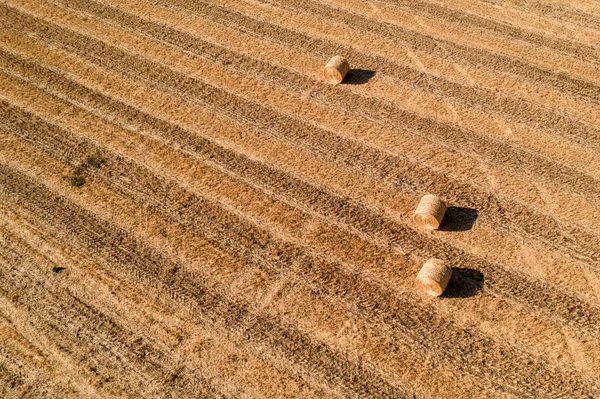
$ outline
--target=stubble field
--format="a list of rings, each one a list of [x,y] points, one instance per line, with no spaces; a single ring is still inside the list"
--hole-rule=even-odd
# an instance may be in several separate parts
[[[329,0],[1,0],[0,5],[0,398],[103,398],[351,398],[596,398],[600,396],[600,4],[594,1],[536,0]],[[414,290],[414,279],[425,259],[441,257],[453,268],[453,278],[442,298],[429,298]],[[439,232],[420,230],[411,219],[419,199],[425,193],[436,193],[451,205]],[[331,87],[322,78],[322,66],[335,54],[346,56],[352,69],[343,84]]]

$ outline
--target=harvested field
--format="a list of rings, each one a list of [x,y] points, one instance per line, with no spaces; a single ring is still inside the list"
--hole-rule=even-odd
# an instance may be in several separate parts
[[[0,8],[0,398],[205,398],[600,398],[600,5],[595,1],[339,0],[2,0]],[[427,259],[438,258],[454,270],[443,296],[432,298],[416,290],[415,277]],[[412,218],[420,198],[429,192],[438,196],[449,205],[438,231],[419,227]],[[341,85],[329,85],[323,77],[324,64],[335,54],[347,58],[351,68]]]

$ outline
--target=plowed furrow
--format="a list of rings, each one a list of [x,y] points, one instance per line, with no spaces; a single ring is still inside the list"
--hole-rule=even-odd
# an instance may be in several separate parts
[[[334,134],[236,96],[175,72],[162,66],[124,53],[101,42],[90,45],[83,45],[69,36],[63,38],[69,48],[75,49],[84,56],[89,56],[94,62],[107,67],[112,67],[131,77],[142,75],[149,84],[175,91],[181,96],[193,102],[203,100],[208,106],[221,108],[234,119],[243,118],[244,123],[288,140],[319,155],[328,157],[332,162],[351,167],[361,172],[392,183],[409,192],[415,192],[415,187],[427,187],[429,191],[453,193],[449,199],[479,209],[483,215],[497,220],[500,226],[519,233],[532,236],[551,246],[565,249],[578,258],[596,261],[598,256],[595,236],[577,227],[568,225],[559,233],[555,227],[559,224],[555,219],[524,207],[513,201],[501,200],[489,194],[448,178],[438,173],[433,174],[428,170],[410,163],[405,160],[339,137]],[[600,187],[583,176],[580,180],[556,165],[549,174],[556,178],[555,172],[569,182],[597,193]],[[497,158],[506,161],[513,159],[516,165],[527,168],[526,160],[519,158],[515,159],[505,154],[495,154]],[[494,144],[481,145],[477,148],[487,152],[499,150]],[[58,31],[63,30],[40,21],[46,28]],[[544,166],[538,164],[534,169],[544,172]],[[463,139],[458,133],[455,141],[459,142]],[[81,35],[73,34],[79,39],[86,41]],[[131,63],[124,64],[124,59],[131,59]],[[421,126],[431,129],[424,121]],[[588,198],[600,198],[594,194]],[[579,243],[586,248],[579,248]],[[100,49],[94,51],[89,48]]]
[[[346,54],[354,66],[360,64],[362,68],[375,70],[403,80],[409,75],[415,83],[425,76],[419,71],[394,63],[382,57],[376,57],[356,51],[352,47],[311,37],[263,20],[259,20],[229,9],[199,1],[185,2],[181,0],[171,0],[168,4],[175,5],[182,10],[192,11],[211,20],[258,35],[326,59],[332,54]],[[537,67],[519,59],[489,52],[483,49],[462,46],[450,41],[435,39],[417,32],[405,31],[399,27],[392,39],[397,41],[399,37],[408,45],[416,50],[439,55],[440,57],[460,63],[468,63],[476,66],[514,75],[557,89],[598,104],[600,100],[600,88],[593,83],[562,75],[555,72]],[[428,75],[423,83],[428,90],[434,90],[436,78]],[[481,95],[484,90],[478,90],[477,96]]]
[[[107,222],[99,220],[84,210],[53,194],[14,170],[1,165],[0,170],[0,191],[37,216],[43,223],[65,231],[69,238],[77,240],[82,247],[101,256],[114,273],[145,285],[149,290],[166,293],[172,300],[183,302],[191,311],[200,312],[214,322],[245,335],[247,339],[260,341],[280,352],[332,384],[338,384],[353,392],[376,397],[403,397],[408,394],[399,387],[392,386],[368,368],[350,362],[329,347],[315,341],[300,331],[284,327],[276,318],[251,314],[247,303],[232,302],[218,294],[197,276],[183,271],[176,265],[136,241],[126,232],[112,227]]]
[[[249,72],[256,76],[273,81],[288,88],[293,81],[291,90],[318,98],[326,103],[381,122],[386,125],[405,126],[413,130],[412,122],[415,118],[431,126],[427,134],[421,136],[430,139],[439,135],[444,140],[452,139],[447,134],[437,133],[442,127],[447,130],[448,126],[439,121],[419,116],[394,106],[388,102],[366,98],[348,91],[341,91],[287,68],[275,67],[270,63],[249,57],[214,44],[168,26],[153,22],[111,7],[92,2],[79,2],[75,0],[58,0],[72,8],[118,24],[126,28],[140,32],[156,40],[168,43],[184,50],[245,74]],[[552,130],[561,135],[580,144],[590,145],[600,149],[600,131],[595,126],[556,112],[556,109],[548,109],[534,105],[524,100],[510,97],[499,97],[492,92],[482,104],[485,110],[497,113],[498,109],[488,109],[489,104],[500,101],[512,101],[513,105],[501,107],[500,114],[518,122],[530,124]],[[469,135],[470,140],[476,137],[475,132],[463,131],[462,135]],[[478,98],[474,92],[466,96],[470,98]],[[419,126],[416,130],[421,134],[424,127]],[[475,153],[485,154],[479,147]],[[471,90],[461,85],[460,90]],[[493,146],[504,145],[494,141]],[[460,86],[455,85],[447,88],[454,89]],[[526,153],[521,150],[521,157]],[[451,94],[457,90],[449,90]],[[476,104],[466,102],[471,106]]]
[[[446,350],[444,337],[451,333],[456,335],[454,346],[458,340],[473,350],[473,332],[465,332],[445,322],[430,309],[420,310],[426,314],[416,315],[408,320],[397,317],[394,309],[407,308],[414,308],[416,298],[408,293],[406,298],[395,298],[389,291],[360,280],[359,276],[344,274],[336,265],[320,261],[302,252],[302,248],[283,247],[273,238],[268,237],[266,232],[246,227],[247,233],[242,230],[243,226],[237,227],[231,225],[231,218],[225,218],[235,235],[229,237],[228,241],[235,251],[241,251],[249,247],[259,253],[259,259],[275,265],[283,261],[280,267],[293,264],[305,278],[314,280],[316,274],[318,283],[326,293],[330,291],[336,295],[348,298],[348,304],[356,304],[357,310],[365,318],[371,320],[376,319],[385,324],[389,324],[395,329],[401,330],[403,335],[427,349],[435,351],[442,361],[447,361],[466,372],[478,374],[479,364],[462,364],[470,361],[466,358],[461,358],[457,364],[456,354],[450,355],[442,354]],[[515,367],[514,359],[508,364],[499,353],[513,350],[501,346],[488,338],[482,336],[475,341],[480,342],[486,341],[477,351],[482,352],[485,364],[493,364],[504,370]],[[194,212],[191,205],[184,213],[199,213],[210,219],[213,226],[219,224],[218,219],[223,217],[206,207],[201,211]],[[425,320],[429,323],[444,323],[443,328],[436,324],[429,326],[418,332],[414,328]],[[492,375],[485,374],[483,378],[492,380],[491,386],[498,390],[498,383]],[[191,228],[202,225],[202,220],[188,222]],[[187,203],[199,204],[200,199],[188,197]],[[150,178],[142,179],[149,187],[162,184],[159,182],[149,184]],[[154,196],[165,189],[153,189]],[[179,196],[169,192],[168,198],[178,198]],[[533,360],[523,360],[524,370],[528,368],[524,365]],[[438,338],[429,328],[440,333]],[[234,241],[242,239],[241,246]],[[495,348],[490,354],[488,348]],[[125,169],[132,170],[131,165]],[[130,183],[136,179],[128,179]],[[534,377],[531,381],[535,381],[538,377]],[[113,163],[111,170],[116,167]],[[161,206],[168,207],[168,203]],[[239,237],[242,233],[246,237]],[[123,171],[118,171],[117,176]],[[504,371],[500,374],[505,375]]]
[[[583,313],[593,318],[599,313],[590,305],[568,294],[546,287],[540,282],[525,283],[525,277],[506,270],[433,237],[421,235],[404,225],[386,218],[350,200],[338,197],[255,161],[250,160],[205,141],[190,143],[189,138],[186,143],[196,152],[202,149],[208,158],[263,186],[267,185],[270,190],[283,193],[294,202],[298,203],[332,219],[341,221],[350,227],[425,257],[433,254],[450,259],[457,265],[474,265],[486,275],[486,285],[509,297],[515,297],[535,308],[547,309],[548,314],[554,312],[566,319],[563,325],[580,326],[582,322],[586,327],[594,326],[593,320],[582,319],[576,316],[580,310],[565,308],[563,304],[568,300],[589,309]],[[23,122],[36,117],[13,109],[11,113],[4,113],[5,120],[18,128],[24,138],[35,141],[54,156],[75,164],[87,154],[94,153],[100,150],[39,120],[34,123]],[[183,208],[192,211],[194,207],[188,208],[187,202],[196,204],[209,203],[173,187],[161,188],[161,183],[146,172],[140,171],[138,176],[124,177],[120,189],[131,195],[131,181],[144,181],[158,188],[138,187],[140,198],[174,210],[175,214],[181,214]],[[256,240],[267,242],[271,239],[266,231],[258,231],[253,227],[242,222],[242,227],[234,231],[247,239],[238,242],[237,251],[251,257]],[[227,230],[236,225],[237,217],[233,215],[218,223],[219,217],[214,215],[212,226],[217,228],[216,237],[226,241]],[[287,244],[282,245],[267,252],[262,256],[270,256],[274,253],[286,252]],[[52,133],[39,137],[31,133],[42,126]],[[189,133],[164,125],[180,137],[194,137]],[[202,222],[187,219],[186,224],[196,231]],[[189,200],[167,206],[175,197]],[[295,249],[283,261],[289,261],[297,256]],[[131,166],[120,165],[118,170],[131,171]],[[70,148],[77,149],[75,154],[68,153]],[[142,127],[150,128],[157,120]],[[43,142],[50,137],[54,139],[50,142]],[[120,184],[110,180],[108,184]],[[205,214],[206,210],[198,213]]]

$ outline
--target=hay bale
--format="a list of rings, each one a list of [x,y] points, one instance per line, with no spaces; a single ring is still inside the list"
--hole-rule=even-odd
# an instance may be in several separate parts
[[[333,56],[326,65],[324,69],[324,76],[327,81],[332,84],[337,84],[341,83],[343,79],[349,70],[350,69],[349,64],[343,57],[337,56]]]
[[[437,297],[441,295],[446,287],[452,275],[452,269],[444,264],[443,260],[432,258],[425,262],[418,274],[416,278],[416,285],[419,290],[431,296]]]
[[[414,222],[421,227],[431,230],[437,229],[441,223],[447,208],[447,206],[445,202],[436,196],[431,194],[428,194],[422,197],[416,210],[414,216]]]

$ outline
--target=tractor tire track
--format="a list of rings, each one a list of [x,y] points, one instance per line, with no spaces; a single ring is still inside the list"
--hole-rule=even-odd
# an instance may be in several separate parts
[[[258,129],[275,131],[276,134],[319,155],[324,155],[336,163],[348,166],[379,179],[387,180],[405,191],[414,192],[414,187],[428,187],[432,191],[453,193],[451,200],[474,207],[489,216],[496,214],[499,225],[511,227],[510,231],[515,231],[535,236],[543,242],[552,246],[560,245],[579,259],[590,259],[595,262],[598,258],[597,250],[590,246],[588,250],[578,251],[576,242],[594,242],[596,238],[584,230],[574,226],[566,226],[562,230],[551,227],[557,225],[557,220],[522,207],[513,201],[507,203],[505,208],[500,200],[484,192],[474,193],[471,187],[465,187],[464,183],[452,181],[440,174],[432,174],[396,156],[391,156],[371,147],[366,147],[358,143],[344,140],[332,133],[280,114],[272,110],[240,98],[169,70],[164,67],[134,58],[134,64],[128,64],[126,69],[121,63],[129,56],[118,50],[112,49],[112,57],[103,52],[92,58],[89,49],[85,51],[92,60],[103,66],[119,68],[126,75],[133,75],[132,68],[142,74],[151,75],[144,79],[152,85],[157,81],[159,88],[173,89],[184,98],[192,98],[196,101],[202,100],[213,107],[225,108],[225,112],[237,120],[243,115],[245,121]],[[556,167],[559,174],[564,176],[570,183],[580,185],[600,193],[600,186],[584,178],[578,179]],[[521,159],[513,159],[515,164],[526,167],[528,163]],[[418,173],[410,173],[414,180],[407,179],[406,169],[411,170],[417,169]],[[480,145],[483,151],[495,151],[497,147]],[[511,161],[503,154],[496,154],[506,161]],[[101,43],[97,43],[98,48],[109,48]],[[169,85],[165,86],[166,78],[170,74]],[[240,114],[244,107],[248,110]],[[536,220],[544,220],[539,225]],[[135,67],[135,62],[142,65]],[[259,124],[258,120],[266,121]],[[503,214],[498,216],[500,210]]]
[[[0,9],[0,210],[0,355],[0,396],[227,397],[594,397],[599,395],[600,280],[599,181],[593,165],[600,152],[600,127],[597,123],[600,87],[592,72],[600,67],[593,24],[570,36],[574,23],[534,16],[545,6],[525,0],[492,8],[482,3],[417,0],[413,9],[407,1],[302,3],[295,0],[154,0],[148,7],[142,1],[8,0]],[[441,195],[450,205],[470,207],[478,223],[456,226],[470,216],[459,210],[446,216],[454,231],[424,232],[409,217],[414,204],[425,191]],[[322,60],[342,50],[353,66],[375,69],[380,76],[359,86],[327,86],[317,77]],[[423,261],[431,256],[442,258],[453,268],[453,279],[443,297],[435,300],[415,293],[410,280]],[[573,14],[576,6],[554,3],[548,7]],[[589,17],[597,7],[587,0],[578,6]],[[86,175],[82,188],[71,178],[79,173]]]
[[[479,265],[478,270],[485,272],[489,286],[493,287],[497,284],[503,294],[525,300],[534,308],[546,308],[555,310],[554,306],[560,307],[560,303],[567,301],[566,297],[557,296],[550,304],[545,303],[549,299],[535,292],[548,292],[548,288],[534,287],[524,293],[518,291],[524,277],[505,270],[438,239],[421,235],[408,227],[377,214],[362,205],[347,199],[338,197],[322,189],[315,188],[309,184],[266,166],[261,163],[231,152],[204,140],[190,142],[191,134],[172,126],[162,125],[161,131],[171,131],[181,138],[187,138],[183,148],[190,146],[191,150],[233,171],[242,177],[262,186],[266,185],[271,191],[283,193],[294,202],[302,204],[317,213],[334,220],[338,220],[350,227],[386,243],[392,243],[423,257],[433,254],[451,259],[457,265]],[[74,137],[65,142],[44,143],[52,155],[66,154],[64,159],[74,164],[85,155],[71,155],[68,148],[77,148],[76,153],[95,153],[101,150]],[[15,110],[17,114],[4,113],[5,121],[10,121],[21,130],[26,129],[33,131],[43,125],[51,132],[45,137],[55,137],[64,136],[57,127],[38,121],[28,125],[20,121],[35,118]],[[177,193],[158,195],[165,189],[155,189],[152,194],[146,193],[143,198],[147,201],[163,201],[157,204],[163,206],[172,198],[185,198],[191,194]],[[241,235],[248,235],[250,239],[239,244],[238,250],[251,253],[251,245],[256,237],[262,237],[261,241],[267,240],[265,232],[245,233]],[[575,323],[574,314],[580,310],[563,310],[560,315]],[[141,125],[145,130],[157,125],[158,121],[150,119],[148,125]],[[232,219],[228,219],[222,223],[223,231],[232,226]],[[131,166],[121,166],[120,170],[131,170]],[[201,224],[190,220],[189,227]],[[200,198],[194,198],[191,203],[201,203]],[[126,191],[130,189],[132,183],[125,183]],[[27,133],[25,138],[39,140]],[[573,303],[576,298],[568,298],[569,303]],[[290,254],[289,259],[295,258],[296,254]],[[129,181],[140,179],[132,176]],[[138,190],[148,191],[144,186]],[[136,124],[147,122],[136,120]],[[185,202],[177,207],[185,207]],[[159,199],[150,199],[159,195]],[[215,215],[213,224],[218,219]],[[88,150],[81,151],[82,146]],[[157,181],[153,185],[161,185]],[[580,299],[576,303],[583,303]]]
[[[0,164],[0,190],[29,211],[37,214],[45,224],[62,227],[71,239],[76,239],[83,246],[103,257],[114,273],[134,279],[153,291],[165,292],[173,300],[182,301],[192,310],[210,317],[214,322],[246,335],[248,339],[261,341],[289,356],[312,371],[325,376],[325,380],[343,385],[348,389],[370,396],[385,397],[403,397],[407,395],[401,388],[392,386],[372,371],[347,361],[330,348],[318,343],[299,331],[287,329],[271,317],[250,314],[248,303],[232,302],[218,294],[196,276],[181,270],[180,266],[172,264],[166,259],[139,243],[126,232],[112,227],[106,222],[97,220],[94,216],[50,192],[13,169]]]
[[[350,46],[329,42],[302,34],[268,22],[216,5],[196,0],[189,2],[178,0],[171,0],[167,3],[157,0],[166,5],[175,5],[181,10],[191,11],[214,21],[219,21],[227,26],[235,27],[286,45],[302,49],[306,52],[326,58],[331,54],[347,54],[354,64],[358,64],[365,68],[380,71],[402,80],[407,76],[414,76],[414,81],[419,81],[422,73],[411,68],[390,62],[382,57],[376,57],[353,50]],[[556,89],[598,104],[600,100],[600,88],[596,84],[567,76],[535,66],[515,58],[489,52],[488,50],[467,47],[451,42],[434,38],[397,27],[390,39],[398,40],[398,36],[415,49],[429,53],[439,54],[456,62],[467,62],[472,65],[518,76]],[[423,77],[425,88],[430,91],[436,88],[432,83],[437,83],[435,77],[428,75],[426,79]],[[483,93],[477,92],[475,98]],[[449,92],[461,92],[455,89]]]
[[[468,106],[543,130],[548,130],[580,144],[600,149],[600,130],[595,126],[551,109],[520,98],[501,95],[491,90],[466,86],[404,66],[393,63],[381,57],[362,55],[351,49],[327,48],[331,43],[316,38],[294,40],[281,33],[275,37],[286,36],[282,43],[289,47],[292,42],[295,48],[322,58],[334,53],[348,53],[355,65],[391,74],[400,82],[443,98],[453,98]],[[59,0],[63,4],[80,11],[118,24],[130,29],[141,31],[146,35],[210,59],[216,59],[224,65],[230,67],[240,65],[239,70],[256,70],[258,76],[287,85],[292,81],[295,87],[309,93],[317,93],[327,103],[340,104],[340,108],[352,110],[380,121],[385,116],[384,123],[390,124],[412,126],[408,113],[384,101],[365,98],[347,91],[341,93],[320,82],[316,82],[293,71],[279,67],[275,69],[272,65],[235,54],[232,59],[228,57],[227,50],[206,42],[197,37],[190,37],[182,32],[140,18],[108,6],[98,5],[93,8],[90,4],[80,5],[75,1]],[[317,52],[314,40],[319,40],[323,49]],[[440,125],[439,121],[428,119],[427,124]],[[272,35],[260,34],[263,39],[272,40]],[[287,35],[300,35],[296,32],[289,31]],[[214,21],[227,21],[215,17]],[[413,118],[420,118],[416,115],[409,114]],[[256,27],[258,21],[251,26]]]
[[[233,69],[237,72],[246,73],[250,72],[254,75],[288,88],[293,81],[291,90],[309,95],[316,96],[328,105],[336,105],[340,108],[377,121],[385,125],[400,125],[413,126],[411,117],[419,120],[419,116],[393,106],[387,102],[364,97],[347,91],[342,93],[320,82],[283,67],[275,67],[270,63],[249,57],[162,24],[156,23],[125,12],[115,8],[95,3],[80,4],[75,0],[57,0],[70,8],[117,24],[127,29],[140,32],[155,40],[166,43],[216,63]],[[548,122],[543,128],[552,128],[569,139],[587,146],[594,145],[594,139],[600,144],[600,131],[590,124],[564,116],[557,116],[556,110],[547,110],[542,112],[538,109],[533,109],[522,118],[524,106],[520,104],[507,110],[506,115],[517,116],[519,122],[530,121],[533,115],[544,115],[539,119]],[[433,137],[436,131],[447,130],[448,125],[430,118],[421,117],[422,121],[433,127],[420,137]],[[462,135],[469,135],[474,138],[478,133],[462,129]],[[448,142],[451,138],[442,135],[442,139],[436,142]],[[506,144],[495,141],[486,143],[495,146]],[[579,137],[578,132],[590,131],[590,133]],[[480,148],[475,152],[481,154]]]
[[[337,295],[342,294],[356,296],[349,301],[350,303],[361,304],[371,312],[367,312],[366,318],[384,317],[385,323],[395,323],[391,325],[396,328],[404,327],[409,335],[414,333],[411,328],[407,328],[406,321],[394,319],[394,309],[409,307],[414,307],[410,300],[390,297],[391,293],[385,291],[381,292],[381,288],[370,287],[368,283],[362,281],[355,276],[344,275],[337,271],[337,266],[313,259],[300,248],[292,246],[282,247],[276,243],[274,238],[269,237],[267,232],[259,231],[249,226],[235,228],[230,217],[225,220],[229,228],[229,244],[234,244],[236,252],[251,249],[253,254],[260,254],[259,258],[266,259],[273,258],[273,264],[280,262],[280,268],[288,264],[302,265],[300,271],[308,274],[305,278],[314,278],[311,273],[318,273],[319,283],[322,287],[331,287]],[[441,331],[439,339],[443,342],[442,334],[447,334],[456,329],[449,325],[444,325],[443,332],[434,327],[434,331]],[[152,191],[152,198],[165,189],[151,189],[150,187],[162,183],[156,182],[145,189]],[[420,316],[418,320],[435,320],[440,318],[434,314]],[[487,358],[486,363],[491,362],[498,365],[504,370],[507,365],[498,360]],[[181,206],[187,203],[199,204],[199,198],[188,198]],[[486,342],[486,349],[490,345],[498,346],[491,339],[482,337]],[[219,224],[217,221],[218,215],[210,215],[211,225]],[[190,227],[202,225],[202,221],[198,220],[194,222],[189,222]],[[152,177],[142,178],[138,177],[137,179],[145,182],[144,186],[148,186],[148,181]],[[442,347],[438,344],[434,344],[428,347],[442,351]],[[391,303],[391,308],[381,303],[381,297],[386,298],[386,303]],[[167,198],[176,198],[181,196],[169,192]],[[372,314],[370,313],[382,308],[383,315]],[[473,373],[478,368],[471,365],[468,369]],[[242,239],[241,245],[237,246],[233,240]],[[191,205],[184,213],[194,213]],[[456,330],[457,340],[461,335],[463,330]],[[431,332],[422,333],[431,340]],[[209,209],[200,212],[208,217]],[[131,186],[132,179],[127,179],[127,183]],[[162,207],[169,208],[168,204],[163,203]],[[116,165],[112,164],[110,169],[115,169]],[[473,345],[471,341],[465,339],[465,343],[470,341],[469,345]],[[511,362],[513,368],[515,363],[514,358]],[[233,226],[235,236],[231,236]],[[572,304],[572,298],[568,298],[569,303]],[[444,360],[451,361],[454,356]],[[124,168],[131,171],[131,166]],[[125,174],[122,170],[118,175]],[[467,362],[467,359],[462,359],[462,362]],[[429,343],[420,343],[424,346]],[[363,306],[358,304],[359,309]],[[59,154],[65,152],[61,150]],[[314,265],[318,265],[315,270]],[[457,366],[453,361],[453,366]],[[545,292],[549,291],[546,287]],[[490,356],[486,353],[485,357]],[[147,201],[148,197],[143,199]]]
[[[522,41],[557,51],[575,58],[584,60],[589,62],[600,63],[600,58],[598,54],[598,48],[586,43],[582,43],[562,38],[553,38],[529,29],[515,26],[505,22],[495,20],[457,9],[431,2],[423,1],[395,0],[382,0],[382,2],[401,9],[407,9],[416,15],[434,18],[467,27],[484,29],[511,39]],[[325,16],[352,22],[353,26],[357,26],[363,29],[372,29],[376,26],[376,22],[351,12],[327,6],[322,6],[312,2],[301,2],[294,0],[267,0],[268,2],[285,6],[293,10],[300,9],[307,12],[315,13],[320,12]],[[395,33],[396,27],[392,28],[380,23],[381,30],[387,29]],[[358,21],[361,25],[355,25]],[[381,32],[382,36],[387,32]]]

